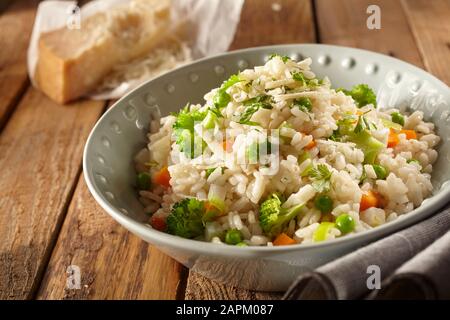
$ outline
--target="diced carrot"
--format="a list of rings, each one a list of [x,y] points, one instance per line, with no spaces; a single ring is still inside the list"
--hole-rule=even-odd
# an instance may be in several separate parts
[[[409,130],[403,129],[405,130],[400,130],[400,134],[401,133],[405,134],[407,139],[417,139],[417,135],[415,131],[413,130]]]
[[[171,180],[170,174],[167,167],[163,167],[162,169],[155,174],[153,179],[155,184],[157,184],[167,188],[170,187],[170,178]]]
[[[153,215],[151,218],[151,219],[150,223],[153,228],[159,231],[164,231],[166,228],[166,223],[164,218],[162,217]]]
[[[223,140],[223,146],[222,144],[224,151],[229,152],[233,151],[232,150],[233,143],[229,140]]]
[[[388,138],[388,142],[387,146],[390,148],[394,148],[399,142],[399,138],[397,133],[391,128],[389,132]]]
[[[276,246],[287,245],[291,245],[296,244],[296,241],[290,237],[286,234],[284,233],[282,233],[278,235],[273,242],[273,245]]]
[[[315,140],[311,140],[304,148],[308,150],[309,150],[316,146],[316,142]]]
[[[382,204],[381,203],[379,195],[375,192],[371,190],[367,191],[369,192],[363,193],[363,194],[361,198],[360,205],[360,212],[361,212],[371,207],[378,207]]]

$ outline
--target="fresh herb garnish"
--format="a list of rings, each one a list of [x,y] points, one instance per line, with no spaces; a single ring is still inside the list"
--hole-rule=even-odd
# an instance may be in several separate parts
[[[301,98],[295,99],[293,102],[293,106],[297,107],[302,111],[306,113],[311,111],[312,109],[312,103],[310,98],[302,97]]]
[[[331,180],[332,173],[325,164],[319,164],[315,167],[312,167],[308,172],[308,177],[309,177],[313,180],[312,185],[316,190],[317,192],[321,193],[329,191],[330,187],[331,187],[331,183],[330,178]]]
[[[275,54],[276,53],[272,54],[269,56],[269,60],[273,59],[275,57],[280,57],[283,62],[285,63],[290,60],[291,60],[290,57],[289,57],[285,55]]]
[[[224,82],[223,83],[213,98],[214,107],[220,112],[220,108],[221,109],[227,106],[227,105],[231,100],[230,95],[225,91],[229,88],[235,84],[244,80],[239,78],[239,75],[232,75],[229,79]]]
[[[252,98],[244,102],[244,106],[246,107],[240,116],[238,123],[242,124],[251,125],[260,125],[256,122],[250,121],[250,120],[254,113],[256,113],[259,109],[263,108],[264,109],[272,109],[272,106],[270,102],[271,97],[267,95],[261,95],[254,98]]]
[[[295,81],[300,82],[302,86],[307,86],[311,88],[314,88],[322,84],[323,82],[323,80],[319,80],[315,78],[313,79],[307,79],[302,72],[298,71],[292,73],[292,77]]]

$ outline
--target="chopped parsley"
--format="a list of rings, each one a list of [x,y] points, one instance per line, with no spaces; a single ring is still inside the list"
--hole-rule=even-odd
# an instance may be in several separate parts
[[[321,193],[329,191],[329,190],[331,186],[331,179],[332,173],[325,164],[319,164],[315,167],[313,167],[309,169],[307,174],[309,178],[313,179],[312,185],[316,190],[317,192]]]
[[[302,111],[306,113],[311,111],[312,109],[312,103],[310,98],[302,97],[301,98],[295,99],[293,102],[293,106],[296,107],[297,107]]]
[[[270,60],[276,57],[278,57],[285,63],[290,60],[291,60],[291,58],[285,55],[282,55],[273,53],[273,54],[270,55],[268,60]]]
[[[232,75],[229,79],[223,82],[223,83],[213,98],[214,108],[215,106],[216,112],[215,110],[216,115],[219,113],[221,117],[220,110],[221,109],[227,106],[227,105],[231,100],[231,96],[225,91],[229,88],[235,84],[239,82],[244,81],[238,77],[240,76],[238,75]]]
[[[261,95],[254,98],[252,98],[244,102],[245,109],[244,110],[240,116],[238,123],[248,125],[260,125],[256,122],[254,122],[250,120],[254,113],[256,113],[259,109],[263,108],[264,109],[272,109],[272,106],[270,102],[271,97],[267,95]]]

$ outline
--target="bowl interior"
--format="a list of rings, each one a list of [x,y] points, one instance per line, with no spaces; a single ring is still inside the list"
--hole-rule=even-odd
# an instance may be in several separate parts
[[[290,56],[297,60],[308,56],[313,59],[312,70],[320,77],[328,76],[334,87],[348,87],[364,82],[376,90],[379,107],[397,107],[407,111],[423,110],[426,120],[436,123],[438,133],[442,139],[438,149],[439,157],[435,165],[433,175],[434,194],[450,193],[449,181],[450,177],[450,110],[449,106],[450,96],[448,86],[422,70],[393,58],[362,50],[324,45],[285,45],[241,50],[218,56],[201,60],[168,73],[146,83],[121,99],[100,119],[90,135],[84,154],[84,174],[95,197],[111,208],[119,210],[123,215],[146,225],[148,220],[137,198],[133,157],[146,143],[146,136],[150,119],[156,116],[165,116],[180,109],[188,103],[203,103],[204,94],[216,87],[232,74],[244,69],[263,64],[271,53],[277,53]],[[426,207],[437,199],[431,198],[425,201],[422,207]]]

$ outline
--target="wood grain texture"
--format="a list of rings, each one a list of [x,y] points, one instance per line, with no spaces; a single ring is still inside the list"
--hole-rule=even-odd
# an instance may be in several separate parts
[[[450,0],[435,0],[431,1],[421,0],[403,0],[403,4],[406,12],[417,43],[423,58],[426,69],[446,83],[448,86],[450,83]]]
[[[306,43],[315,42],[316,37],[311,2],[304,0],[280,0],[276,1],[268,0],[246,0],[241,16],[241,20],[238,26],[235,37],[230,49],[234,49],[265,45],[289,43]],[[185,299],[192,299],[275,299],[280,298],[280,294],[256,292],[237,288],[212,281],[194,272],[190,272],[186,288]]]
[[[25,91],[28,84],[26,53],[32,29],[37,3],[40,1],[34,0],[19,0],[13,2],[7,7],[5,2],[5,9],[7,10],[0,15],[0,131],[3,127],[20,98]]]
[[[184,276],[183,267],[172,259],[132,234],[117,223],[98,206],[88,190],[83,177],[80,177],[77,188],[71,203],[59,237],[37,297],[39,299],[175,299],[178,289],[184,290]],[[70,289],[66,287],[67,275],[66,270],[71,265],[79,266],[81,273],[81,289]]]
[[[267,45],[293,43],[306,43],[315,42],[314,25],[313,23],[311,2],[308,0],[246,0],[241,13],[241,19],[236,31],[234,39],[230,46],[230,50],[251,47]]]
[[[14,1],[12,0],[2,0],[0,3],[0,13],[6,9],[7,9],[7,7]]]
[[[226,285],[223,285],[208,279],[195,272],[190,272],[188,280],[185,298],[188,300],[276,300],[281,299],[283,293],[259,292],[241,289]]]
[[[104,102],[82,101],[65,106],[56,104],[31,87],[23,98],[0,136],[0,181],[0,298],[13,299],[31,298],[38,286],[59,230],[79,175],[84,143],[90,130],[104,108]]]
[[[416,66],[423,67],[422,59],[417,47],[402,6],[400,0],[347,0],[343,1],[325,0],[315,0],[315,4],[319,35],[320,42],[325,43],[361,48],[378,52],[393,56],[416,65]],[[368,6],[373,4],[380,6],[381,12],[381,29],[375,29],[371,30],[367,28],[367,19],[370,15],[366,13]]]

